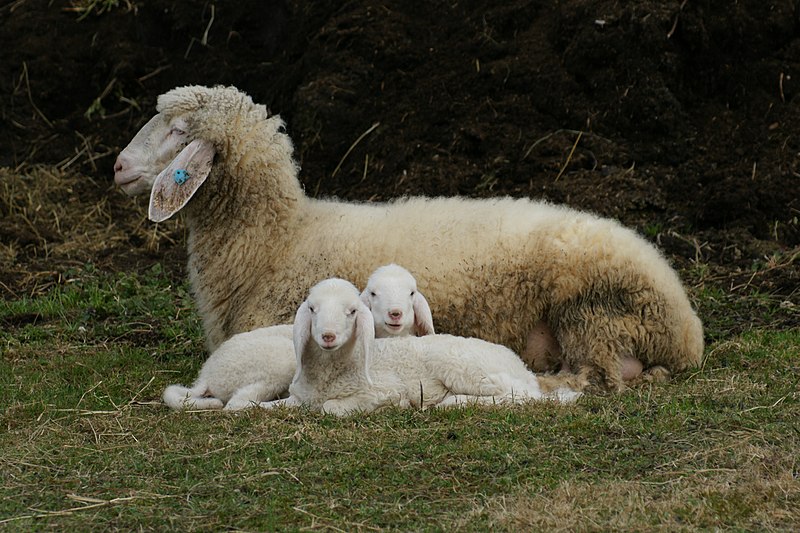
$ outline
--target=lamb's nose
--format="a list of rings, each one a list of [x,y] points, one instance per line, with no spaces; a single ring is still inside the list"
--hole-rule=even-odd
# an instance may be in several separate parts
[[[403,314],[401,310],[399,310],[393,309],[388,312],[389,317],[396,320],[402,318]]]
[[[326,332],[321,335],[322,340],[326,343],[332,343],[336,340],[336,336],[334,333],[330,332]]]

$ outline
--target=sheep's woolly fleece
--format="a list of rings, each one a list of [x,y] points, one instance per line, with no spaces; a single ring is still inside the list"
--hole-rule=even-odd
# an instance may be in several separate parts
[[[562,348],[564,360],[574,371],[588,370],[591,382],[608,389],[623,388],[619,361],[633,355],[646,367],[679,371],[699,364],[703,350],[702,327],[674,270],[651,244],[617,222],[567,208],[526,199],[408,198],[385,204],[362,204],[307,198],[299,182],[291,144],[279,117],[268,117],[266,109],[233,87],[193,87],[176,88],[159,98],[159,109],[167,121],[186,120],[188,138],[209,140],[217,151],[211,173],[184,209],[189,230],[189,273],[210,349],[233,334],[262,326],[288,322],[310,287],[321,279],[338,276],[363,286],[371,272],[380,265],[396,261],[415,273],[421,290],[427,295],[438,331],[487,339],[520,352],[535,324],[542,318],[550,325]],[[150,181],[169,164],[171,155],[141,172]]]

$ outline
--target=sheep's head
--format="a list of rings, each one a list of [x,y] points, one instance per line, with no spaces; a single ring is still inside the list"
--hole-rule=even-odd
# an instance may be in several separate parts
[[[277,117],[269,121],[265,107],[253,103],[251,98],[234,87],[214,87],[190,86],[173,89],[158,98],[158,112],[136,135],[125,149],[119,154],[114,167],[116,183],[130,196],[151,191],[150,218],[156,221],[164,220],[182,208],[208,177],[216,154],[225,157],[232,144],[231,139],[237,138],[239,142],[247,143],[282,128],[283,122]],[[258,131],[261,124],[268,124],[266,131]]]
[[[188,125],[185,119],[179,115],[169,119],[164,113],[159,113],[149,120],[140,130],[124,150],[117,157],[114,168],[115,174],[114,179],[116,184],[127,194],[132,196],[149,193],[156,178],[181,152],[189,143]]]
[[[375,336],[379,338],[414,334],[420,336],[434,333],[432,314],[428,303],[424,296],[418,291],[415,278],[405,269],[395,264],[379,267],[370,277],[366,287],[361,295],[362,301],[370,308],[375,324]]]
[[[208,107],[220,107],[214,95],[218,93],[226,96],[225,100],[231,99],[234,95],[238,95],[238,99],[249,98],[232,88],[210,88],[198,86],[192,86],[173,89],[159,97],[157,109],[158,113],[145,124],[118,156],[114,167],[116,184],[122,188],[125,193],[132,196],[150,192],[157,176],[195,139],[207,139],[199,124],[203,120],[208,120]]]

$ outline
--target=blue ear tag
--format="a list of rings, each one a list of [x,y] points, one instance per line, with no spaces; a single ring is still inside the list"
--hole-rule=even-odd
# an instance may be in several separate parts
[[[176,184],[181,185],[185,183],[188,180],[189,176],[188,172],[184,169],[175,169],[173,173],[173,177]]]

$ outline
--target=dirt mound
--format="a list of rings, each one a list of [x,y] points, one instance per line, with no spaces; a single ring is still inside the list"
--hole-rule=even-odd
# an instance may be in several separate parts
[[[491,196],[507,194],[549,199],[618,218],[653,238],[682,266],[706,262],[730,276],[745,276],[769,259],[786,266],[764,276],[764,289],[796,302],[799,277],[793,262],[800,240],[800,137],[800,1],[741,0],[732,6],[707,1],[589,0],[433,3],[412,1],[314,2],[245,1],[220,3],[190,0],[128,1],[98,13],[100,3],[29,0],[0,6],[0,46],[12,52],[0,56],[0,167],[52,164],[57,172],[89,174],[99,186],[82,192],[85,205],[96,205],[109,195],[114,156],[152,113],[156,96],[174,86],[195,83],[236,85],[287,119],[308,193],[358,199],[384,199],[406,194]],[[0,225],[0,237],[8,246],[16,242],[15,268],[20,269],[46,237],[28,239],[24,225],[16,220]],[[119,196],[114,221],[142,216]],[[2,216],[12,214],[12,199],[0,203]],[[135,254],[135,241],[118,245]]]

